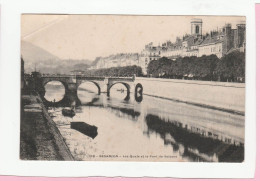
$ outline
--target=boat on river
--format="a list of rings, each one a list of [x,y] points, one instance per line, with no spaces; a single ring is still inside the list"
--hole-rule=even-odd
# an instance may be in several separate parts
[[[73,109],[69,108],[63,108],[62,110],[62,114],[65,116],[70,117],[74,117],[75,115],[75,111]]]
[[[82,133],[87,136],[91,137],[93,140],[98,134],[97,130],[98,128],[96,126],[87,124],[88,123],[82,122],[71,122],[71,129],[74,129]]]

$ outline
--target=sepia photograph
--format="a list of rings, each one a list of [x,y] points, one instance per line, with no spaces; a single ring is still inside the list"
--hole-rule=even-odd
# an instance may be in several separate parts
[[[20,160],[79,161],[117,161],[140,162],[221,162],[242,163],[245,159],[245,121],[246,45],[246,16],[234,16],[148,15],[44,14],[21,14],[21,60],[21,64],[20,145],[19,156]]]

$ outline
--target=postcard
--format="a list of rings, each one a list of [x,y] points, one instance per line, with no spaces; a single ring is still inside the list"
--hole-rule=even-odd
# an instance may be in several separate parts
[[[0,160],[10,160],[10,166],[14,165],[13,169],[0,168],[1,172],[27,176],[149,176],[190,178],[188,177],[239,178],[250,177],[254,171],[254,131],[250,132],[254,126],[254,93],[249,91],[255,85],[253,77],[254,50],[252,43],[252,23],[249,3],[234,3],[234,9],[222,9],[218,3],[201,2],[199,6],[193,3],[187,5],[182,12],[175,6],[176,12],[168,13],[169,7],[165,7],[166,13],[158,10],[151,13],[149,6],[141,13],[128,13],[130,12],[119,13],[109,5],[100,12],[94,4],[90,4],[89,10],[93,7],[94,11],[88,11],[71,7],[72,11],[47,10],[47,3],[42,5],[41,10],[24,8],[16,9],[15,22],[9,21],[7,26],[20,28],[10,28],[8,35],[17,32],[4,55],[17,63],[16,81],[19,85],[12,91],[17,91],[16,100],[17,113],[14,121],[6,124],[16,124],[5,143],[12,144],[13,151],[5,157],[3,152]],[[12,46],[16,50],[14,54],[11,53]],[[220,174],[213,172],[216,167]],[[31,172],[22,170],[27,167]],[[205,6],[212,10],[210,14]],[[174,174],[171,169],[177,170]]]
[[[246,25],[245,17],[235,16],[133,16],[119,15],[29,15],[23,14],[21,24],[21,111],[20,158],[24,160],[130,161],[220,162],[244,162],[245,101]]]

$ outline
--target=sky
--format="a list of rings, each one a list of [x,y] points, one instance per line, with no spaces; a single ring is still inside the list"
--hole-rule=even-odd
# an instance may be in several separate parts
[[[144,49],[144,45],[154,41],[154,45],[158,45],[168,40],[175,41],[176,37],[190,34],[191,29],[190,22],[192,18],[201,18],[203,22],[202,32],[206,33],[212,30],[216,30],[222,27],[227,23],[232,24],[232,28],[236,28],[236,24],[246,20],[245,18],[240,16],[141,16],[119,15],[22,15],[21,20],[21,40],[29,42],[41,48],[42,48],[61,59],[84,59],[93,60],[97,57],[102,56],[102,57],[118,53],[137,53]]]

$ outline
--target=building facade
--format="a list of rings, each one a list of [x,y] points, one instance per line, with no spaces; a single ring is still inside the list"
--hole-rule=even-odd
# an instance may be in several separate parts
[[[205,34],[202,33],[203,23],[202,19],[195,18],[191,20],[191,30],[190,34],[187,34],[182,37],[177,37],[175,42],[168,41],[163,43],[161,45],[155,46],[152,42],[146,45],[143,50],[139,53],[131,54],[122,54],[112,55],[108,57],[101,58],[97,63],[92,69],[108,68],[113,67],[118,67],[136,65],[141,67],[144,75],[146,75],[148,66],[151,61],[157,60],[162,57],[166,57],[170,59],[175,60],[179,57],[189,57],[193,56],[200,57],[204,55],[210,55],[214,54],[219,58],[221,58],[230,51],[237,50],[244,52],[246,43],[246,26],[244,22],[241,22],[236,25],[236,29],[232,29],[231,24],[227,24],[223,27],[219,29],[209,32]]]

